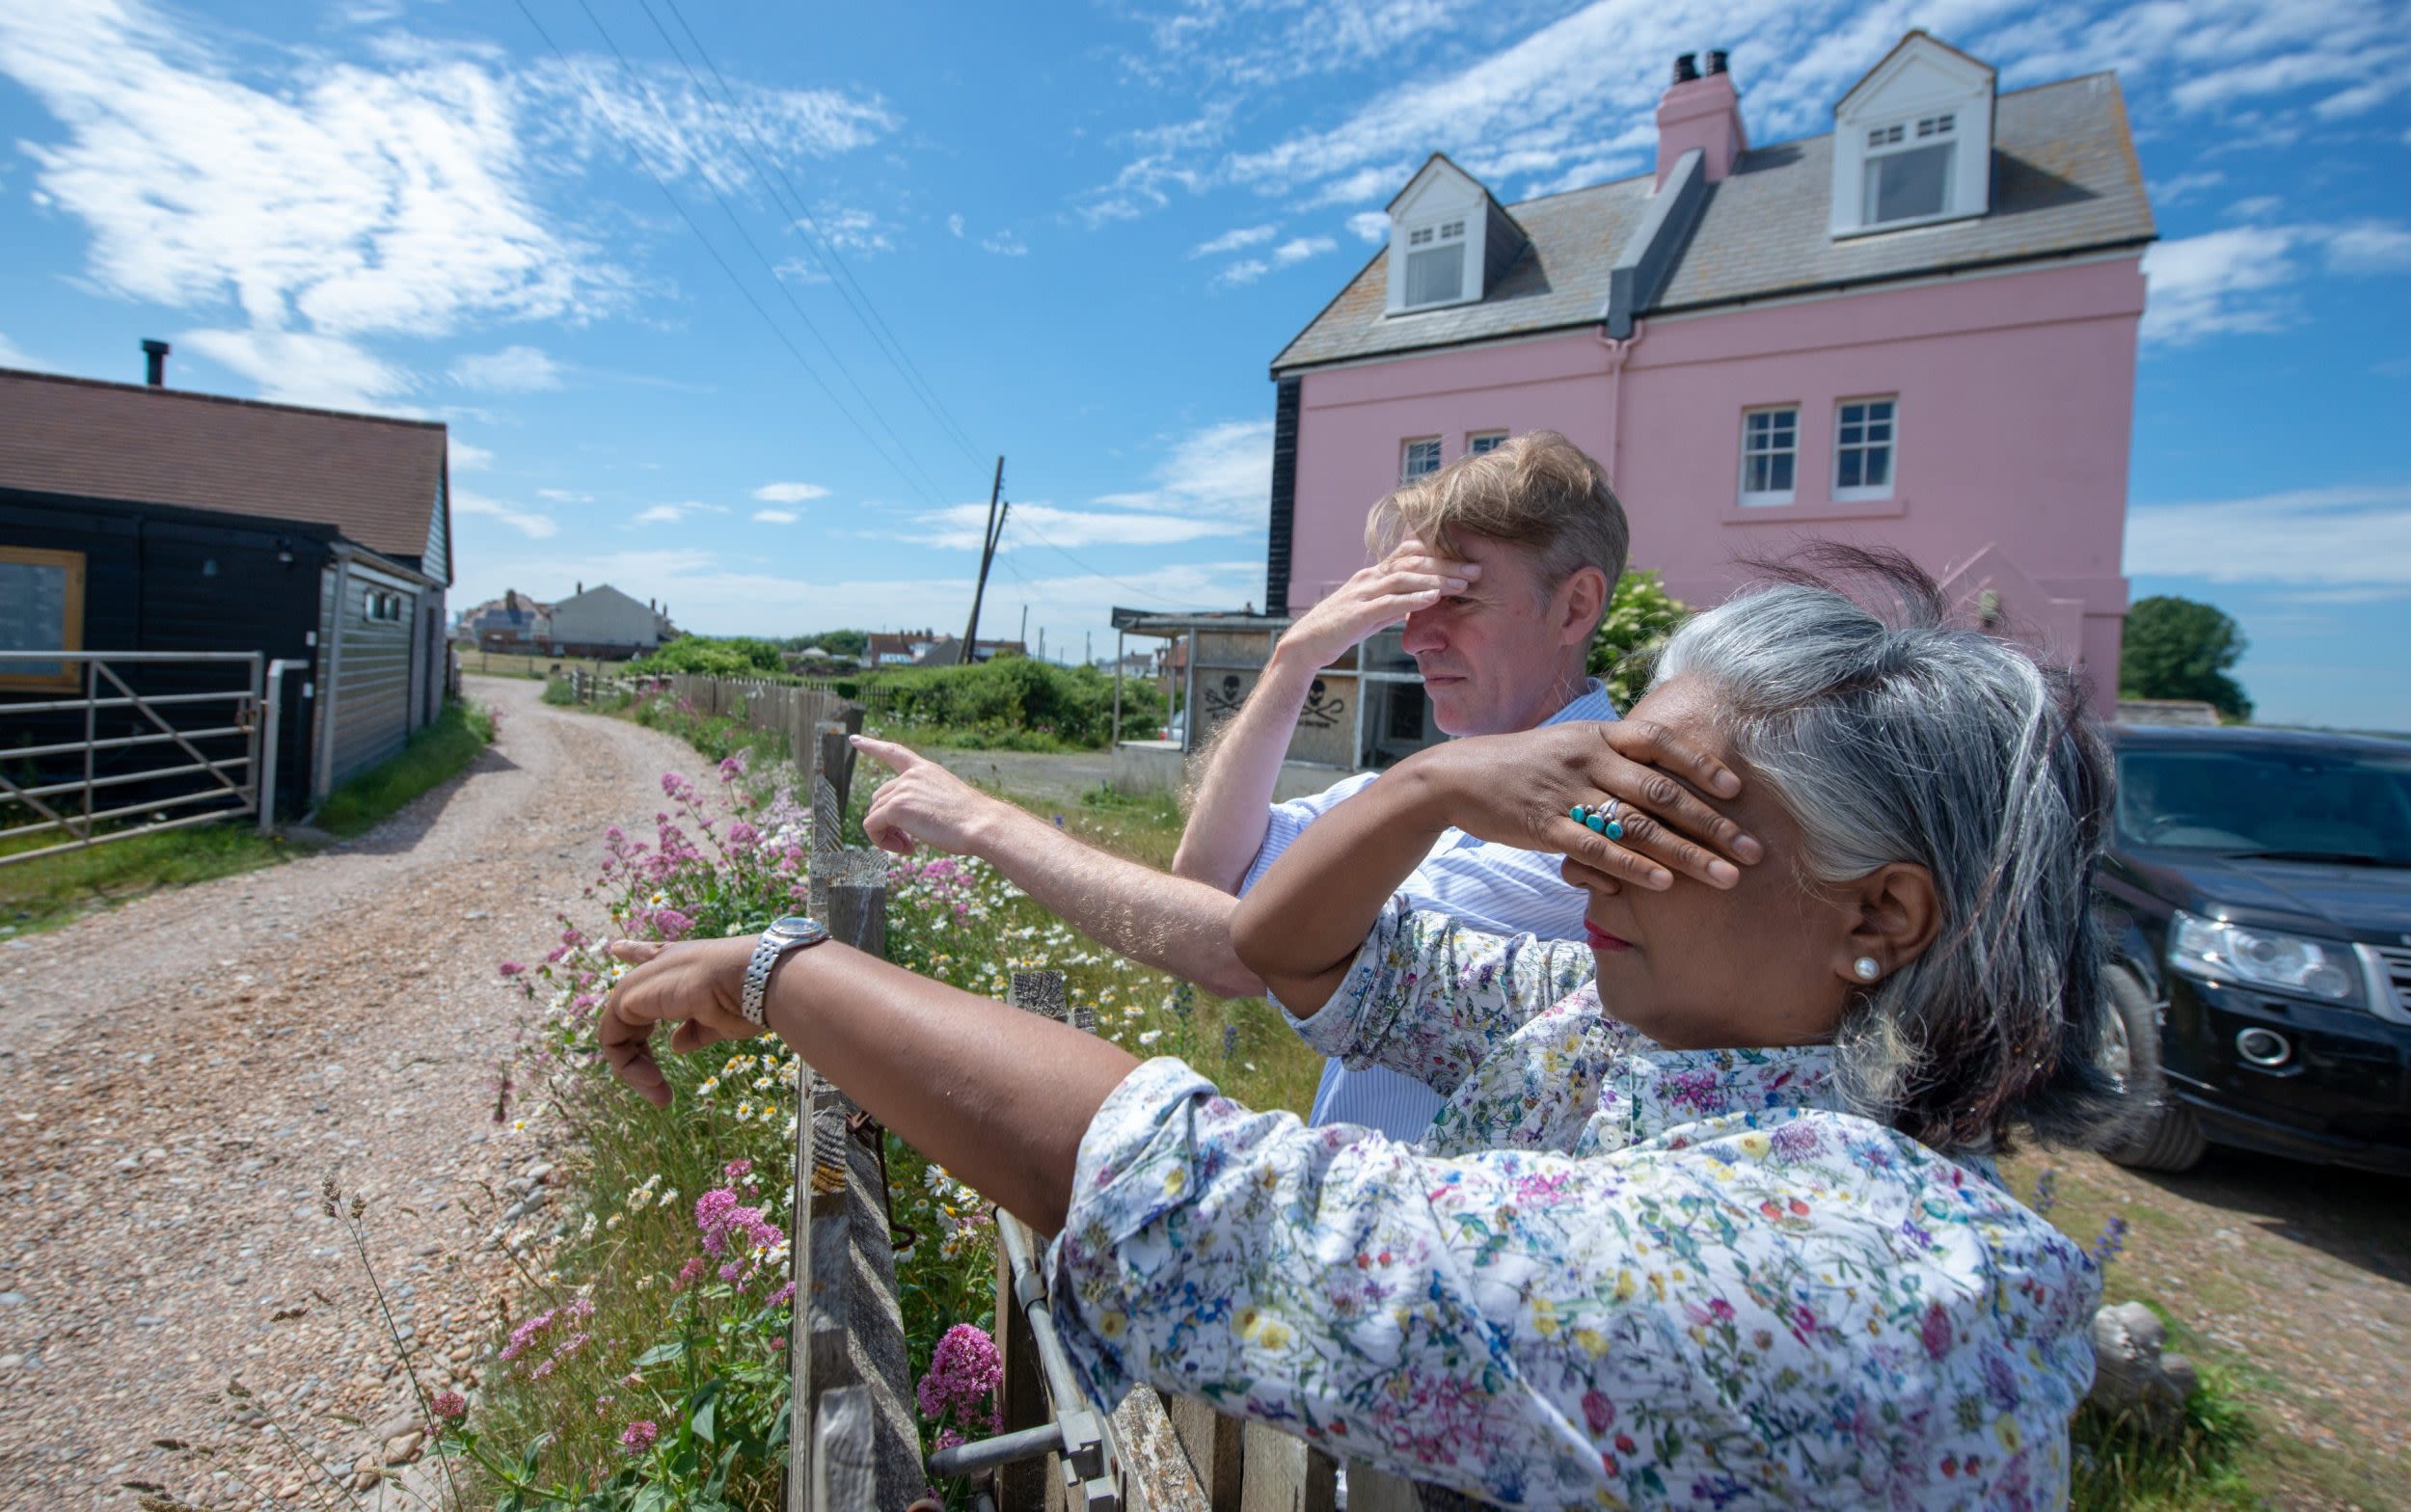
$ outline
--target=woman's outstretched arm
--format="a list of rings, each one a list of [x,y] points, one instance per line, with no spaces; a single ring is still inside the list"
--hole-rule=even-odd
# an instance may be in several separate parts
[[[767,1026],[812,1066],[905,1140],[1043,1233],[1060,1228],[1069,1202],[1078,1147],[1099,1105],[1140,1062],[1111,1041],[1023,1011],[962,992],[834,942],[792,952],[773,970],[766,999]],[[612,953],[637,966],[613,988],[600,1027],[601,1049],[615,1070],[650,1100],[665,1106],[671,1094],[653,1054],[652,1035],[661,1024],[677,1023],[671,1048],[681,1052],[757,1033],[739,1012],[752,936],[681,943],[616,941]]]

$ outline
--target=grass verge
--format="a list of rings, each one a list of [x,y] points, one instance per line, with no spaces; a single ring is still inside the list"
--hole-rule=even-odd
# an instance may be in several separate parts
[[[310,850],[274,835],[262,836],[247,819],[155,832],[0,868],[0,932],[15,935],[54,929],[98,908],[113,906],[151,893],[279,863]],[[339,836],[358,834],[465,768],[492,738],[492,715],[483,706],[455,702],[435,722],[420,731],[403,752],[339,788],[320,810],[319,824]],[[35,849],[54,836],[27,837],[11,849]]]
[[[321,806],[317,819],[319,826],[339,837],[360,834],[412,800],[465,770],[494,737],[493,714],[484,706],[457,699],[447,704],[437,719],[413,735],[402,752],[336,789]]]

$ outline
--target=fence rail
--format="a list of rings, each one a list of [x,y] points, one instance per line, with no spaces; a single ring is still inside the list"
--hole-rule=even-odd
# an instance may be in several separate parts
[[[982,1502],[993,1512],[1325,1512],[1336,1505],[1334,1463],[1300,1440],[1217,1413],[1204,1403],[1137,1389],[1108,1416],[1088,1401],[1056,1334],[1042,1269],[1045,1239],[998,1209],[995,1329],[1004,1365],[1000,1435],[921,1459],[894,1264],[882,1129],[832,1085],[799,1065],[794,1194],[796,1303],[789,1349],[795,1391],[784,1512],[906,1512],[935,1477],[986,1475]],[[847,736],[859,730],[864,711],[818,689],[674,676],[665,689],[713,714],[738,713],[761,727],[781,728],[817,706],[836,715],[814,721],[801,742],[814,814],[809,907],[838,940],[885,955],[886,856],[840,843],[855,763]],[[1007,1002],[1095,1034],[1094,1010],[1070,1007],[1062,972],[1014,970]]]

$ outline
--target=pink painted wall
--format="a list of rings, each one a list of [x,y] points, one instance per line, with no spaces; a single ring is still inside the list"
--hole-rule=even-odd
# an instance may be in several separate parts
[[[2127,582],[2120,576],[2142,280],[2138,259],[2125,258],[1644,322],[1620,354],[1592,331],[1308,372],[1303,382],[1289,608],[1303,611],[1364,563],[1364,512],[1395,483],[1404,440],[1438,435],[1452,461],[1475,431],[1561,430],[1606,465],[1633,524],[1633,565],[1660,569],[1672,592],[1696,605],[1718,603],[1747,578],[1742,559],[1776,554],[1807,536],[1883,544],[1908,552],[1972,606],[1983,589],[1995,589],[2008,626],[2059,660],[2095,666],[2100,705],[2112,702]],[[1896,480],[1888,501],[1837,503],[1829,497],[1837,401],[1897,394]],[[1788,402],[1801,408],[1796,500],[1790,506],[1744,509],[1737,504],[1742,410]]]

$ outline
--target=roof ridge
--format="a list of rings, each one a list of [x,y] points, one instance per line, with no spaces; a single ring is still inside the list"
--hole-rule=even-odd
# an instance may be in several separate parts
[[[1588,193],[1653,176],[1656,171],[1652,168],[1614,178],[1503,202],[1504,208],[1511,209],[1552,199]],[[2021,87],[2014,90],[1995,90],[1995,99],[2105,78],[2115,81],[2118,72],[2114,68]],[[1832,137],[1836,131],[1829,130],[1763,143],[1754,143],[1740,153],[1745,156],[1781,147],[1794,146]]]
[[[0,366],[0,379],[18,378],[49,383],[157,395],[264,410],[442,431],[447,430],[447,422],[249,398],[197,391],[106,380],[37,370]]]

